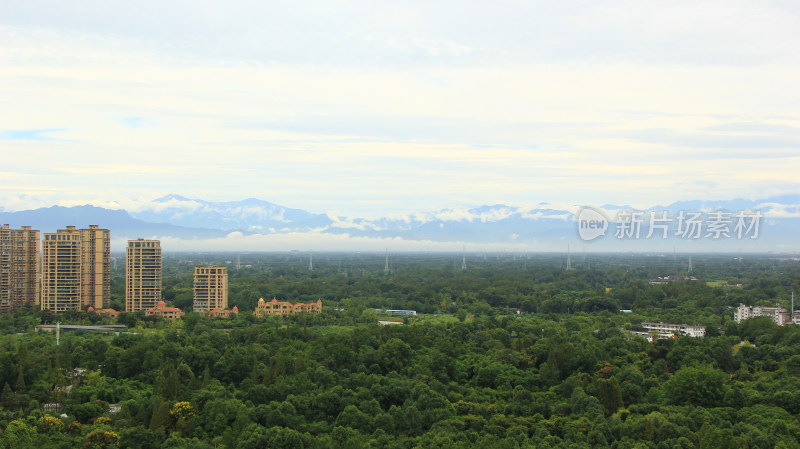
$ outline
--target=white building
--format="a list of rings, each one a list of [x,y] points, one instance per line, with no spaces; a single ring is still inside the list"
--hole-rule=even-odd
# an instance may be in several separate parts
[[[386,314],[393,315],[417,315],[417,312],[414,310],[394,310],[388,309],[384,311]]]
[[[642,327],[649,332],[658,332],[659,336],[663,335],[674,336],[687,336],[695,338],[701,338],[705,336],[705,327],[697,325],[677,324],[665,323],[661,322],[657,323],[653,322],[642,322]]]
[[[674,334],[659,333],[657,334],[649,332],[639,331],[629,331],[631,335],[641,337],[646,339],[651,342],[655,341],[656,339],[661,340],[670,338],[674,338]]]
[[[740,304],[738,308],[734,311],[734,318],[737,323],[750,318],[762,316],[766,316],[773,320],[777,325],[782,326],[791,322],[792,322],[792,318],[786,309],[774,307],[761,307],[759,306],[753,307]]]

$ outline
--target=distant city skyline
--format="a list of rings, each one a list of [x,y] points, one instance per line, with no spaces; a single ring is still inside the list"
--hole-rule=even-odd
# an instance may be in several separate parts
[[[172,192],[219,202],[254,197],[319,213],[344,209],[363,218],[462,205],[562,203],[651,205],[698,198],[763,198],[800,191],[800,96],[795,81],[800,78],[800,4],[776,1],[754,2],[454,2],[405,1],[393,4],[235,1],[220,8],[216,2],[62,2],[48,0],[5,4],[0,19],[0,152],[0,209],[8,211],[87,204],[136,211],[137,205]]]

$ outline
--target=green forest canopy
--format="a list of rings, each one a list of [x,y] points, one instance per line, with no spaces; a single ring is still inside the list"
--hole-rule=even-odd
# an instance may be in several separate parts
[[[574,270],[564,271],[561,258],[551,255],[492,259],[473,254],[464,272],[456,256],[395,255],[390,273],[384,273],[382,256],[315,255],[315,271],[309,271],[299,255],[242,255],[246,268],[230,271],[230,303],[243,311],[236,320],[213,319],[190,313],[177,322],[151,321],[138,314],[120,314],[133,332],[116,336],[94,333],[63,333],[57,347],[54,335],[30,332],[33,324],[57,320],[77,324],[105,319],[77,311],[57,316],[24,310],[0,317],[4,336],[0,337],[0,447],[225,447],[229,448],[272,447],[397,447],[401,448],[516,447],[797,447],[800,436],[800,328],[779,327],[766,317],[734,323],[731,308],[739,304],[789,306],[788,300],[800,277],[796,261],[762,257],[694,256],[696,279],[651,286],[646,279],[685,272],[672,257],[597,255],[573,262]],[[191,309],[191,268],[198,256],[182,255],[165,259],[164,294],[181,308]],[[259,296],[294,301],[323,298],[324,309],[321,315],[258,319],[248,313]],[[651,342],[625,334],[645,320],[705,325],[711,336],[700,339],[684,337]],[[422,314],[404,326],[377,326],[375,308],[417,309]],[[119,273],[114,284],[115,302],[120,303]]]

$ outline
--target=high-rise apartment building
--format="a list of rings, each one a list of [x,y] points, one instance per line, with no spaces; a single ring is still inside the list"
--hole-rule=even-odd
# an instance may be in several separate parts
[[[90,225],[88,229],[77,229],[74,225],[53,233],[45,233],[42,242],[42,262],[41,309],[59,312],[90,307],[97,309],[109,308],[110,299],[110,232],[106,229],[101,229],[96,225]]]
[[[81,256],[80,233],[73,225],[54,233],[44,233],[42,243],[42,256],[41,310],[52,310],[58,312],[74,309],[80,309],[82,304],[81,297]]]
[[[207,312],[216,309],[226,309],[228,304],[228,289],[227,268],[223,266],[196,266],[194,272],[194,281],[193,312]]]
[[[97,309],[109,308],[110,304],[110,281],[111,277],[110,254],[110,232],[106,229],[101,229],[96,225],[90,225],[88,229],[80,229],[81,245],[82,271],[81,275],[83,307],[91,306]]]
[[[11,229],[6,223],[0,229],[0,313],[12,311],[16,308],[37,305],[39,300],[39,247],[40,231],[31,229],[30,226],[22,226],[19,230]]]
[[[131,312],[149,309],[155,307],[162,298],[162,254],[159,240],[151,240],[139,239],[128,241],[126,249],[125,303],[125,310]]]

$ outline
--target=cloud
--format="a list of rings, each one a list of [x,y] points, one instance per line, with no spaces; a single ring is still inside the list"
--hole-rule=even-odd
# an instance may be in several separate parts
[[[716,157],[733,157],[750,158],[779,157],[795,156],[800,145],[800,134],[794,132],[790,135],[760,134],[751,134],[727,132],[683,132],[665,129],[636,130],[628,135],[632,138],[642,142],[659,144],[682,148],[702,148],[716,150],[711,152],[707,151],[698,156],[705,157],[716,153]],[[731,130],[726,125],[716,130]],[[770,152],[755,151],[766,149]]]
[[[475,221],[486,222],[496,222],[508,218],[516,212],[516,208],[508,207],[500,207],[496,206],[487,208],[483,210],[469,209],[463,207],[459,208],[453,208],[434,212],[430,215],[430,219],[448,221],[464,221],[471,222]]]
[[[800,204],[784,204],[778,203],[766,202],[757,205],[755,209],[766,209],[764,216],[772,218],[800,218]]]
[[[143,165],[135,164],[115,165],[101,164],[85,167],[58,167],[54,170],[68,173],[79,174],[133,174],[152,173],[167,174],[174,173],[178,170],[174,167],[153,165]]]
[[[411,0],[396,4],[355,1],[335,4],[310,0],[287,2],[241,0],[229,2],[224,9],[210,1],[168,3],[142,0],[133,7],[119,0],[109,0],[100,5],[67,5],[56,0],[43,0],[35,3],[17,2],[4,8],[3,25],[24,29],[55,30],[76,40],[103,39],[118,51],[130,52],[132,48],[149,48],[180,59],[246,60],[264,64],[321,64],[333,66],[364,65],[390,67],[421,67],[451,64],[498,65],[515,61],[525,63],[536,61],[637,60],[649,63],[665,61],[692,64],[724,63],[742,66],[787,56],[797,39],[797,7],[791,2],[659,2],[647,1],[634,5],[626,1],[588,2],[581,0],[554,2],[501,2],[497,3]]]
[[[0,132],[0,140],[18,140],[41,141],[52,141],[75,142],[75,140],[59,138],[47,134],[56,133],[67,131],[66,129],[29,129],[27,130],[9,130]]]
[[[796,126],[786,123],[745,122],[734,122],[730,123],[723,123],[707,127],[704,129],[713,132],[717,132],[741,134],[750,135],[783,136],[800,137],[800,126]]]
[[[130,128],[140,128],[144,127],[155,126],[155,124],[152,120],[142,117],[123,117],[118,120],[125,125]]]
[[[532,210],[521,213],[522,218],[538,220],[539,219],[548,219],[561,220],[566,221],[573,218],[574,214],[568,212],[564,213],[553,213],[549,211],[545,212],[540,210]],[[573,206],[568,206],[567,211],[576,210],[580,209],[576,206],[572,205]]]
[[[330,224],[330,228],[350,229],[354,229],[363,231],[368,230],[382,230],[382,228],[374,223],[361,219],[343,216],[337,211],[330,211],[325,215],[333,222]]]
[[[539,201],[641,204],[699,197],[710,184],[721,197],[763,197],[796,189],[795,175],[800,169],[796,84],[800,71],[796,56],[798,7],[786,2],[645,2],[634,7],[630,2],[430,2],[415,0],[396,5],[353,1],[334,6],[317,0],[294,3],[234,1],[222,9],[212,2],[167,4],[146,0],[133,7],[114,0],[93,7],[46,0],[8,5],[0,19],[0,86],[4,172],[47,174],[33,179],[0,180],[3,195],[39,190],[41,203],[98,202],[138,205],[128,198],[153,198],[175,190],[213,201],[254,196],[315,211],[346,209],[360,216],[376,217],[442,209],[457,204],[529,203]],[[79,159],[61,136],[80,143]]]

